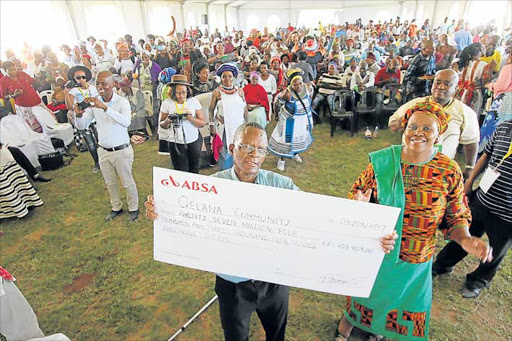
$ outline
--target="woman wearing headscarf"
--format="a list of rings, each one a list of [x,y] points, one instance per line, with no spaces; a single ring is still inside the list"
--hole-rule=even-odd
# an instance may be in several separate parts
[[[218,87],[219,84],[214,80],[209,79],[210,74],[209,69],[209,64],[205,58],[198,58],[192,66],[193,78],[193,85],[192,87],[194,96],[205,93],[211,92]]]
[[[248,121],[251,122],[255,122],[260,124],[264,129],[270,119],[269,106],[269,102],[267,94],[264,88],[259,84],[260,76],[259,72],[251,72],[250,79],[250,83],[246,85],[243,89],[248,110],[249,114]]]
[[[280,104],[280,108],[275,110],[278,115],[278,122],[270,138],[268,149],[274,154],[280,156],[277,165],[278,170],[284,171],[285,167],[285,158],[292,158],[299,163],[303,161],[298,154],[308,149],[313,140],[311,133],[313,126],[311,107],[312,87],[308,84],[304,84],[302,76],[304,72],[300,69],[290,69],[286,74],[289,81],[289,86],[277,96]]]
[[[203,140],[199,131],[205,124],[202,108],[198,100],[192,96],[191,84],[187,83],[187,76],[178,74],[173,76],[170,83],[171,88],[170,97],[162,103],[160,117],[160,127],[168,130],[168,147],[174,169],[187,172],[195,173],[199,173],[200,154]]]
[[[440,135],[446,131],[449,118],[438,103],[420,102],[407,111],[402,122],[405,146],[394,146],[370,153],[370,163],[356,181],[349,193],[349,198],[401,208],[401,212],[395,228],[400,245],[384,257],[371,293],[368,298],[348,297],[346,311],[338,327],[336,341],[347,341],[354,326],[387,338],[403,340],[428,340],[432,294],[432,257],[434,252],[436,228],[441,229],[445,238],[457,242],[466,251],[484,262],[492,260],[492,249],[480,239],[471,236],[468,229],[471,219],[471,214],[464,195],[464,184],[462,172],[456,162],[443,154],[435,147]],[[446,224],[440,225],[444,217]]]
[[[133,70],[133,74],[137,79],[139,87],[142,91],[150,90],[155,96],[156,94],[156,89],[158,85],[158,76],[162,70],[160,66],[155,62],[151,61],[149,55],[142,53],[141,58],[137,60],[134,66]]]
[[[144,96],[141,89],[133,88],[131,83],[128,79],[124,78],[119,82],[120,89],[121,87],[122,96],[128,100],[130,104],[132,115],[131,123],[128,129],[129,132],[137,130],[144,130],[146,126],[146,121],[149,117],[148,112],[146,108]]]
[[[260,74],[259,83],[265,90],[267,94],[269,103],[272,103],[273,96],[278,92],[277,84],[277,80],[274,75],[269,72],[269,64],[264,61],[259,65]],[[270,110],[270,115],[272,115],[272,110]]]
[[[224,170],[233,166],[233,160],[228,151],[229,144],[233,143],[234,133],[237,127],[241,124],[246,122],[248,118],[248,112],[244,96],[242,89],[238,89],[233,83],[238,76],[239,71],[235,64],[229,63],[224,63],[217,68],[216,73],[221,79],[221,83],[219,87],[213,91],[209,111],[210,132],[212,136],[217,134],[215,122],[223,126],[223,131],[218,133],[222,138],[223,145],[220,153],[218,162],[219,166],[219,170]]]
[[[459,62],[459,70],[462,70],[462,75],[459,81],[458,90],[454,96],[465,104],[471,107],[477,114],[481,113],[483,105],[483,86],[492,76],[492,71],[494,68],[494,62],[489,64],[486,62],[479,60],[481,57],[485,56],[485,48],[483,44],[479,43],[473,43],[465,48],[461,54]]]
[[[269,73],[273,75],[277,83],[277,91],[279,92],[283,90],[286,86],[286,81],[284,75],[283,69],[281,67],[281,62],[280,58],[276,56],[271,59],[270,67],[268,71]]]

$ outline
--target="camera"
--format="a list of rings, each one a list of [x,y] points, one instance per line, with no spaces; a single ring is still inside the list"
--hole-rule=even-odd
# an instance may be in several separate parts
[[[76,88],[81,87],[81,85],[75,81],[73,80],[69,80],[69,81],[65,83],[64,87],[68,89]]]
[[[168,119],[172,122],[172,126],[175,128],[177,128],[181,127],[182,123],[185,118],[186,114],[169,114]]]
[[[91,104],[87,102],[83,101],[77,104],[77,105],[79,109],[83,111],[84,110],[92,106],[91,105]]]

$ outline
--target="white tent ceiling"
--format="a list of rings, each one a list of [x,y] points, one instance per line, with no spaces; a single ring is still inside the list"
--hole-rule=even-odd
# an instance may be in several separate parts
[[[147,34],[166,35],[172,28],[171,15],[175,18],[178,32],[190,27],[208,28],[211,33],[216,29],[223,31],[225,26],[248,31],[253,28],[263,29],[265,26],[273,29],[286,26],[290,23],[295,26],[316,27],[320,20],[323,24],[353,22],[360,17],[365,24],[369,19],[385,21],[400,16],[403,20],[416,18],[419,24],[429,17],[436,27],[446,16],[452,19],[464,18],[472,25],[482,24],[494,18],[501,29],[510,25],[512,13],[512,0],[489,0],[483,1],[461,0],[381,0],[377,1],[337,0],[296,0],[292,1],[258,0],[245,1],[237,0],[194,0],[174,1],[152,0],[89,0],[85,1],[71,0],[0,0],[0,47],[3,51],[8,48],[20,49],[24,40],[37,47],[45,43],[52,45],[63,43],[74,43],[79,39],[85,39],[90,35],[112,41],[128,32],[136,39],[143,37]],[[208,25],[202,24],[205,14],[208,18]]]

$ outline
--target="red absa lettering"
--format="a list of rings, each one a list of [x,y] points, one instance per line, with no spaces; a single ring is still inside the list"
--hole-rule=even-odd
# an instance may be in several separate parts
[[[169,176],[169,179],[164,179],[160,181],[163,185],[168,187],[171,186],[184,188],[195,191],[200,191],[206,193],[211,193],[218,194],[217,190],[216,190],[215,186],[209,186],[209,184],[205,183],[199,183],[194,181],[189,183],[190,182],[186,181],[182,184],[181,184],[173,179],[172,176]]]
[[[164,179],[160,182],[165,186],[167,186],[172,185],[176,187],[180,187],[180,184],[173,179],[172,176],[169,176],[169,179]]]

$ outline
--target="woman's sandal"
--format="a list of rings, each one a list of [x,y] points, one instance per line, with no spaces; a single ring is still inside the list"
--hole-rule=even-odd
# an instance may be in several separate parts
[[[349,335],[348,337],[341,334],[337,328],[336,330],[335,337],[335,341],[348,341],[350,337]]]

